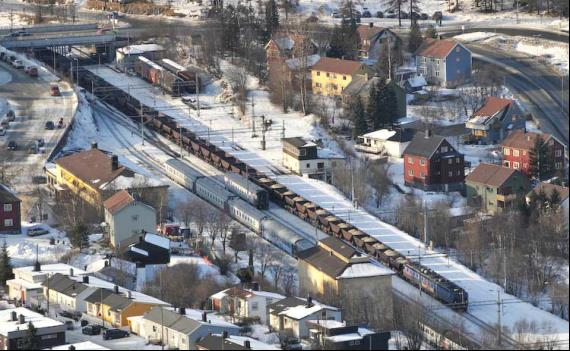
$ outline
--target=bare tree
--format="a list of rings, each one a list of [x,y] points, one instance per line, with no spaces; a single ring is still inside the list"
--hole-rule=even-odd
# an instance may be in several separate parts
[[[371,166],[368,174],[369,174],[368,182],[372,188],[374,192],[374,201],[377,209],[379,208],[385,195],[389,192],[389,189],[392,184],[392,182],[388,175],[389,166],[377,163]]]
[[[271,248],[269,244],[265,240],[258,238],[256,238],[253,245],[255,258],[258,263],[259,267],[258,269],[260,274],[262,278],[265,278],[265,275],[268,269],[272,266],[274,258],[271,252]]]
[[[195,209],[194,207],[195,207],[193,202],[188,200],[185,200],[178,205],[177,210],[179,218],[184,222],[185,227],[189,228],[193,217],[193,213]]]

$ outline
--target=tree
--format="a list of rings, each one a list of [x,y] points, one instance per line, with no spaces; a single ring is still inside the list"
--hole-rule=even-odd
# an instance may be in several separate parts
[[[41,347],[40,346],[38,342],[37,332],[37,328],[34,326],[32,322],[28,322],[28,328],[23,339],[23,349],[28,350],[37,350]]]
[[[430,24],[426,30],[425,33],[425,38],[429,38],[436,39],[438,38],[438,34],[436,28],[432,25]]]
[[[0,254],[0,286],[6,286],[6,281],[13,278],[13,268],[10,257],[8,251],[6,240],[4,240]]]
[[[549,160],[547,154],[548,150],[547,146],[542,137],[538,136],[535,138],[535,142],[533,148],[530,153],[529,167],[531,176],[541,181],[547,174],[549,169]]]
[[[182,220],[186,228],[190,228],[191,220],[193,216],[194,208],[193,204],[194,205],[193,201],[185,200],[177,207],[178,217],[179,215],[180,220]]]
[[[385,4],[387,5],[387,9],[390,11],[395,11],[397,14],[398,19],[400,28],[402,25],[402,20],[401,22],[402,17],[403,7],[407,0],[384,0]]]
[[[352,111],[352,117],[354,121],[353,136],[355,140],[359,135],[365,134],[368,130],[368,126],[366,120],[366,116],[364,106],[360,97],[358,96],[353,104]]]
[[[394,78],[394,73],[398,66],[400,66],[402,62],[402,52],[401,41],[399,38],[394,42],[387,40],[382,44],[382,49],[378,60],[375,66],[375,69],[379,77],[383,79]]]
[[[68,234],[69,239],[72,246],[76,248],[80,248],[88,246],[88,229],[86,225],[82,223],[76,223],[71,229]]]
[[[279,14],[275,0],[270,0],[265,3],[265,18],[267,38],[270,38],[272,34],[276,31],[279,26]]]
[[[422,34],[419,26],[417,22],[418,21],[413,21],[410,30],[408,42],[408,49],[411,53],[415,53],[416,51],[421,45],[423,41]]]
[[[359,40],[357,29],[357,24],[354,9],[350,10],[350,6],[348,10],[343,11],[343,17],[340,26],[335,26],[330,40],[327,56],[331,57],[347,59],[354,59],[357,57]]]

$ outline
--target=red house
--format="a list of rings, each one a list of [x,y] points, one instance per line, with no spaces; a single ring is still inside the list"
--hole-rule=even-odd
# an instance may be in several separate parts
[[[429,131],[426,133],[417,133],[404,152],[404,174],[405,184],[428,191],[462,191],[464,186],[464,155],[458,152],[444,137],[433,135]]]
[[[531,132],[515,131],[506,138],[501,145],[503,153],[503,166],[510,168],[519,170],[531,178],[536,176],[531,169],[530,163],[533,156],[533,150],[535,146],[536,138],[541,138],[547,149],[547,155],[548,161],[545,165],[541,165],[547,175],[553,175],[558,172],[562,172],[565,168],[564,145],[556,138],[549,134],[540,134]]]
[[[0,233],[5,234],[19,234],[21,231],[21,219],[20,206],[21,200],[11,191],[4,185],[0,184]]]

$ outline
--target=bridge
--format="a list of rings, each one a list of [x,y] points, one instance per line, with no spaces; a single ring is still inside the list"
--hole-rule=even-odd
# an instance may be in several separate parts
[[[98,45],[115,43],[118,39],[115,34],[83,34],[81,35],[42,36],[11,38],[6,38],[0,41],[0,45],[8,49],[31,48],[60,47],[63,46],[75,46]]]
[[[15,27],[11,28],[4,27],[0,27],[0,36],[10,35],[10,33],[24,31],[28,33],[43,33],[66,32],[71,32],[91,30],[93,31],[98,29],[98,23],[79,23],[77,24],[46,24],[42,25],[20,26]]]

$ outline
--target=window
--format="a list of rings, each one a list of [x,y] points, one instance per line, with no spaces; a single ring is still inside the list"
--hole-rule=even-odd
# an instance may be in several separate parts
[[[319,88],[321,87],[321,83],[315,83],[315,86]]]
[[[408,157],[408,162],[409,164],[413,164],[414,163],[414,159],[412,157]]]
[[[420,172],[420,176],[421,178],[425,178],[425,173],[424,172]]]
[[[556,151],[555,149],[555,157],[561,157],[562,155],[562,151],[561,149],[557,149]]]
[[[317,70],[317,74],[315,75],[320,76],[320,73],[322,72],[318,71]]]
[[[331,76],[330,75],[329,73],[326,73],[326,76],[327,78]]]
[[[526,156],[527,155],[527,151],[525,150],[523,150],[522,153],[523,156]]]
[[[12,210],[12,205],[11,203],[7,203],[3,205],[4,209],[4,212],[11,212]]]
[[[555,169],[560,170],[563,168],[562,165],[564,163],[560,162],[556,162],[555,165]]]
[[[409,169],[408,174],[410,175],[408,176],[413,176],[414,174],[414,173],[413,169]]]
[[[554,145],[554,140],[551,139],[548,144],[551,146]]]
[[[448,164],[451,164],[449,165],[453,164],[453,159],[451,158],[449,159],[448,160]]]
[[[258,309],[258,302],[252,302],[252,307],[251,305],[252,311],[257,311]]]
[[[153,325],[152,330],[154,332],[158,331],[157,330],[156,326]]]
[[[460,57],[457,57],[456,60],[456,62],[460,62]]]
[[[504,148],[503,152],[505,156],[506,155],[510,155],[510,149],[508,148]]]
[[[344,74],[343,76],[343,80],[346,80],[347,78]]]
[[[457,172],[457,176],[461,176],[462,174],[461,170],[458,170]]]
[[[324,168],[324,164],[323,162],[319,162],[318,164],[317,162],[317,167],[318,169],[322,169]]]
[[[528,163],[523,163],[523,169],[528,169]]]
[[[423,166],[425,165],[425,159],[420,159],[420,165]]]
[[[310,168],[310,163],[307,163],[306,166],[306,168]]]
[[[4,222],[4,226],[7,227],[12,227],[13,225],[13,220],[11,219],[5,219]]]
[[[448,177],[452,177],[453,176],[453,172],[451,171],[448,172]]]
[[[438,69],[436,72],[435,70],[435,76],[438,77],[440,76],[440,73]]]
[[[513,162],[513,168],[515,169],[519,169],[520,167],[520,166],[519,162]]]
[[[456,163],[459,164],[461,163],[461,158],[459,157],[456,158]]]
[[[446,146],[442,146],[440,150],[441,153],[444,153],[448,151],[448,147]]]
[[[519,157],[520,153],[519,155],[519,150],[515,149],[513,151],[513,156],[518,157]]]
[[[510,168],[510,162],[508,161],[504,161],[503,165],[506,167]]]

